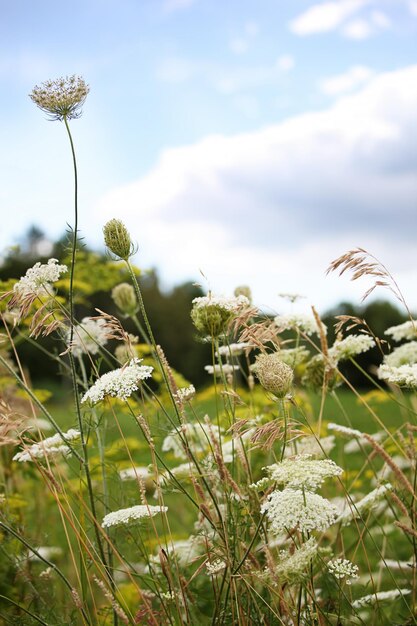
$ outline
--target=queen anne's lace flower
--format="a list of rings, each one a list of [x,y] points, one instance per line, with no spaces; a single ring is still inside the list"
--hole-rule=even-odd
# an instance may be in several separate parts
[[[197,453],[206,452],[210,446],[211,441],[210,436],[218,437],[218,428],[212,428],[206,424],[196,422],[182,425],[179,431],[172,430],[165,438],[162,445],[162,451],[167,452],[172,452],[176,458],[183,459],[187,458],[181,441],[181,437],[186,440],[188,446],[193,453]]]
[[[239,369],[239,366],[235,365],[225,364],[220,365],[218,364],[213,365],[206,365],[204,368],[208,374],[213,375],[213,374],[218,377],[225,375],[225,376],[230,375],[235,371]]]
[[[148,518],[167,511],[169,507],[163,506],[137,505],[132,507],[118,510],[110,513],[105,516],[102,523],[102,527],[105,528],[117,526],[128,525],[136,523],[144,518]]]
[[[281,584],[285,582],[290,582],[292,583],[299,582],[305,577],[310,574],[310,567],[314,560],[318,554],[318,544],[314,538],[310,538],[299,548],[289,555],[284,551],[280,551],[280,560],[276,567],[276,574]]]
[[[290,314],[286,315],[279,315],[275,317],[274,321],[280,332],[287,330],[299,330],[309,336],[313,334],[320,335],[320,330],[316,320],[313,316],[302,314]],[[325,335],[327,332],[327,328],[321,321],[321,330]]]
[[[269,495],[267,501],[261,506],[261,512],[266,514],[270,524],[271,531],[276,534],[296,528],[303,532],[309,532],[313,530],[324,531],[335,522],[337,515],[337,507],[327,500],[315,493],[287,488],[282,491],[275,491]]]
[[[184,388],[180,388],[178,389],[176,394],[174,394],[174,395],[178,401],[182,404],[186,402],[188,402],[193,399],[196,393],[196,389],[195,389],[194,385],[191,384],[190,386]]]
[[[290,488],[297,489],[305,488],[310,491],[316,491],[323,483],[325,479],[331,477],[340,476],[344,471],[330,459],[322,459],[320,460],[312,459],[310,455],[300,455],[290,459],[288,458],[279,463],[274,464],[264,468],[267,472],[271,480]]]
[[[74,119],[80,117],[82,106],[89,92],[89,87],[82,78],[74,75],[69,77],[62,77],[55,80],[49,80],[34,88],[30,96],[32,100],[40,109],[48,114],[52,120]]]
[[[63,454],[67,456],[71,454],[71,450],[59,433],[58,433],[53,436],[45,439],[32,445],[26,449],[16,454],[13,458],[14,461],[23,462],[32,461],[37,458],[42,458],[55,456],[61,454]],[[71,428],[67,433],[63,433],[66,441],[71,441],[80,437],[80,432]]]
[[[199,309],[214,306],[237,314],[242,308],[249,306],[250,303],[247,297],[243,295],[232,297],[217,296],[210,294],[206,296],[194,298],[192,302],[195,308]]]
[[[335,446],[335,437],[331,435],[317,439],[314,435],[309,435],[293,441],[291,446],[287,446],[285,450],[285,457],[291,456],[295,453],[302,455],[309,455],[315,457],[328,455]]]
[[[385,332],[385,334],[392,337],[396,341],[400,341],[403,339],[411,340],[417,338],[417,321],[410,321],[412,320],[406,322],[399,325],[388,328]]]
[[[143,480],[150,477],[150,473],[147,467],[135,466],[136,467],[131,467],[123,469],[118,472],[119,476],[122,481],[142,479]]]
[[[220,559],[216,559],[215,561],[211,562],[207,562],[206,565],[207,574],[211,576],[215,576],[226,568],[226,563]]]
[[[396,384],[400,386],[413,388],[417,387],[417,363],[410,365],[402,365],[399,367],[392,367],[388,365],[381,365],[378,371],[378,377],[383,380]]]
[[[67,266],[58,264],[58,260],[51,258],[46,264],[36,263],[33,267],[28,269],[26,273],[14,286],[13,290],[17,295],[22,297],[28,295],[51,295],[52,291],[52,284],[59,280],[61,274],[67,272]]]
[[[84,317],[80,324],[74,328],[73,340],[70,347],[75,357],[80,357],[83,353],[98,354],[100,347],[104,346],[108,340],[109,330],[106,321],[102,318],[95,319],[90,317]],[[70,338],[70,331],[67,331],[67,342]]]
[[[107,373],[100,377],[88,391],[83,396],[81,402],[84,403],[88,401],[95,405],[107,396],[115,397],[122,400],[126,400],[135,391],[139,389],[138,385],[140,381],[150,377],[153,370],[152,366],[140,366],[141,359],[135,358],[130,361],[130,364]]]
[[[358,566],[354,565],[351,561],[347,559],[338,558],[328,562],[327,566],[330,573],[338,580],[345,580],[347,585],[351,585],[352,581],[358,578]]]
[[[336,340],[332,347],[329,350],[329,356],[337,362],[342,360],[346,360],[359,354],[365,352],[375,346],[375,342],[373,338],[365,334],[359,335],[350,335],[339,341]]]
[[[378,502],[382,500],[388,492],[392,490],[392,486],[389,482],[384,485],[382,485],[373,490],[360,500],[354,503],[349,503],[347,507],[345,507],[344,512],[337,518],[337,522],[340,522],[344,526],[348,525],[352,520],[360,518],[367,512],[374,508]]]
[[[411,590],[402,588],[404,589],[396,589],[385,591],[379,591],[372,594],[367,595],[357,599],[352,603],[352,607],[357,609],[383,601],[388,600],[394,600],[400,597],[410,594]]]
[[[412,341],[404,344],[396,348],[389,354],[384,356],[384,364],[385,364],[391,367],[399,367],[403,365],[411,365],[417,363],[417,341]]]
[[[228,345],[220,346],[217,353],[216,351],[216,356],[234,357],[243,354],[244,350],[250,347],[252,345],[247,342],[241,342],[239,343],[232,343]]]

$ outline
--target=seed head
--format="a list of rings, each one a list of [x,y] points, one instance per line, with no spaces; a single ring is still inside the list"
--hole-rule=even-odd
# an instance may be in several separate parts
[[[261,384],[266,390],[271,392],[279,398],[283,398],[290,390],[293,379],[293,370],[280,359],[279,353],[273,353],[269,354],[261,354],[257,356],[254,370]]]
[[[127,261],[135,252],[135,247],[131,240],[129,232],[121,220],[113,219],[106,223],[103,229],[105,244],[114,255],[120,259]]]
[[[33,90],[29,96],[32,100],[42,111],[46,112],[51,120],[76,119],[81,116],[81,110],[84,103],[89,92],[89,87],[81,77],[73,75],[69,77],[61,77],[57,79],[44,82],[39,86],[35,86]]]
[[[127,283],[121,283],[113,288],[111,295],[114,302],[118,308],[126,317],[130,317],[134,315],[138,310],[138,305],[135,293],[133,286]]]

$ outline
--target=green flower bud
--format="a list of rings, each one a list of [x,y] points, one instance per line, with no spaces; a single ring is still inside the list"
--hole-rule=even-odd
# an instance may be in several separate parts
[[[254,371],[262,386],[279,398],[283,398],[290,390],[293,380],[293,370],[280,359],[279,353],[273,353],[269,354],[261,354],[257,356]]]
[[[191,318],[196,328],[201,334],[206,336],[217,337],[226,331],[229,323],[234,316],[234,312],[233,312],[215,304],[203,307],[194,307],[191,312]]]
[[[127,283],[121,283],[113,288],[111,295],[114,302],[123,315],[130,317],[134,315],[138,310],[138,305],[135,292],[133,286]]]
[[[307,364],[302,380],[302,384],[316,391],[322,390],[322,388],[326,377],[327,390],[331,391],[340,384],[340,379],[337,373],[337,370],[327,365],[322,354],[317,354]]]
[[[119,258],[126,261],[134,254],[135,250],[134,244],[132,243],[129,232],[121,220],[113,219],[106,223],[103,229],[105,244],[112,253]]]

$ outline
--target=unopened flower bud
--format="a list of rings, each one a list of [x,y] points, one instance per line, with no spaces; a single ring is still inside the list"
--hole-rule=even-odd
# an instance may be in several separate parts
[[[126,261],[134,254],[135,250],[128,231],[124,224],[121,220],[113,219],[106,223],[103,229],[105,244],[114,255],[119,258]]]
[[[336,369],[329,364],[326,364],[325,360],[322,354],[317,354],[308,362],[301,383],[316,391],[320,391],[325,383],[328,390],[331,391],[339,385],[341,381]]]
[[[191,318],[197,330],[203,335],[207,335],[213,337],[217,337],[226,331],[228,324],[234,316],[233,312],[213,304],[205,307],[204,308],[194,307],[191,312]]]
[[[111,295],[114,302],[123,315],[130,317],[134,315],[138,310],[138,305],[135,293],[133,286],[127,283],[121,283],[113,288]]]
[[[281,360],[278,353],[273,353],[269,354],[261,354],[257,356],[254,370],[261,384],[266,390],[271,392],[279,398],[283,398],[290,390],[293,380],[293,370]]]

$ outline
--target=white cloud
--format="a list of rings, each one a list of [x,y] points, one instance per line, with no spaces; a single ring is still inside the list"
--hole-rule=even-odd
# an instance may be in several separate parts
[[[370,17],[371,21],[377,28],[382,30],[387,29],[391,27],[391,21],[389,17],[384,13],[381,11],[372,11]]]
[[[161,62],[157,68],[156,73],[158,79],[164,82],[173,83],[182,83],[191,79],[198,72],[199,64],[191,60],[181,57],[168,57]]]
[[[241,54],[245,53],[248,49],[249,46],[248,41],[242,38],[236,37],[238,38],[233,38],[229,43],[229,47],[233,53],[237,54]]]
[[[238,283],[251,282],[258,300],[266,303],[274,293],[289,291],[303,292],[312,301],[323,307],[361,292],[362,288],[341,280],[323,279],[323,272],[332,258],[355,246],[368,248],[383,260],[398,277],[405,292],[410,290],[411,306],[417,306],[417,295],[413,286],[417,278],[417,272],[409,262],[415,256],[417,161],[415,114],[417,103],[417,66],[375,76],[362,91],[342,98],[325,111],[308,113],[257,131],[229,137],[214,134],[193,145],[165,150],[152,170],[145,176],[129,185],[116,189],[101,199],[92,219],[100,223],[111,217],[122,218],[139,241],[141,266],[159,265],[163,277],[170,281],[197,277],[199,267],[211,278],[213,289],[230,290]]]
[[[417,0],[410,0],[408,4],[409,10],[410,12],[413,16],[417,16]]]
[[[164,0],[163,6],[163,10],[168,13],[179,11],[191,7],[195,2],[195,0]]]
[[[302,36],[319,33],[328,32],[336,29],[348,18],[360,10],[369,3],[369,0],[339,0],[332,2],[325,2],[314,5],[290,22],[289,26],[291,31],[298,35]]]
[[[352,39],[359,40],[366,39],[372,35],[373,31],[371,24],[365,19],[357,19],[349,22],[343,27],[342,32],[345,37]]]
[[[353,66],[346,71],[345,73],[325,78],[321,81],[319,86],[321,91],[325,94],[331,96],[335,96],[350,92],[362,86],[373,76],[373,72],[370,68],[363,66]]]
[[[278,68],[279,69],[285,72],[287,72],[293,69],[295,65],[295,61],[293,56],[288,54],[287,54],[279,56],[276,63],[276,64]]]

